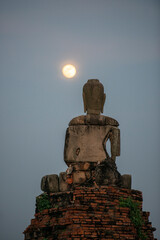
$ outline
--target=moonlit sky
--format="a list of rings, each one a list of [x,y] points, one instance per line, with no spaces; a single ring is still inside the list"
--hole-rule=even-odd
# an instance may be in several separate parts
[[[159,149],[160,129],[159,125],[160,113],[160,53],[159,49],[160,35],[160,1],[151,0],[36,0],[0,0],[0,115],[0,187],[1,191],[0,204],[0,239],[5,240],[14,240],[23,239],[23,232],[34,216],[35,204],[35,197],[41,193],[40,186],[41,178],[45,175],[65,171],[67,167],[63,160],[63,153],[65,132],[69,122],[72,118],[83,114],[82,88],[87,79],[96,78],[103,83],[106,95],[106,103],[104,107],[104,114],[116,119],[120,122],[121,136],[121,156],[117,158],[117,164],[120,174],[132,174],[132,188],[143,192],[143,210],[150,212],[150,220],[157,229],[155,237],[160,238],[160,192],[159,188],[160,178],[160,156]],[[77,75],[72,79],[67,79],[62,75],[61,68],[68,63],[75,65],[77,69]]]

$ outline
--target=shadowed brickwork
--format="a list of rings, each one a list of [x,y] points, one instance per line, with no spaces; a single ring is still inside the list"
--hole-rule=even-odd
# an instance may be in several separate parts
[[[144,223],[142,227],[142,231],[149,240],[154,239],[153,233],[154,229],[148,219],[149,215],[149,212],[142,212],[142,192],[134,190],[103,186],[99,188],[91,187],[77,187],[72,191],[57,193],[53,193],[49,194],[49,200],[51,204],[51,208],[40,211],[36,208],[35,218],[31,220],[31,223],[24,232],[25,240],[41,240],[66,239],[70,240],[73,239],[77,240],[84,239],[122,239],[138,239],[137,231],[129,217],[130,209],[128,208],[119,206],[119,201],[122,196],[125,199],[129,197],[140,204],[141,213]]]

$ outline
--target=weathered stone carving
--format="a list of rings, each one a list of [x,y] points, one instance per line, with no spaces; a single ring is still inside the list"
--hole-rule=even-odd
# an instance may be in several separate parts
[[[74,118],[70,121],[69,126],[80,125],[97,125],[102,126],[109,125],[118,127],[119,125],[119,123],[114,119],[113,118],[102,115],[86,114],[88,115],[77,116],[79,117]]]
[[[41,183],[41,190],[48,193],[57,192],[59,191],[59,184],[58,175],[54,174],[50,174],[52,175],[47,175],[42,178]]]
[[[87,115],[77,117],[71,120],[68,128],[66,134],[64,153],[64,159],[67,165],[71,164],[75,162],[103,162],[106,158],[110,158],[115,161],[116,157],[120,155],[120,131],[118,128],[119,123],[115,119],[105,116],[99,114],[103,112],[103,108],[105,100],[104,88],[102,84],[96,79],[91,79],[84,85],[83,89],[84,111],[87,111]],[[106,142],[109,140],[111,143],[111,156],[107,153],[106,146]]]
[[[61,172],[59,175],[59,190],[62,192],[70,190],[69,189],[69,187],[66,181],[67,179],[67,173],[65,172]]]
[[[86,180],[86,175],[84,171],[77,171],[73,172],[73,184],[81,184],[85,182]]]
[[[131,175],[127,174],[123,174],[125,175],[122,175],[122,187],[125,188],[131,189]]]
[[[109,125],[102,126],[92,125],[73,125],[75,126],[71,126],[67,129],[66,136],[65,146],[64,153],[64,159],[67,164],[68,165],[75,162],[95,162],[102,161],[107,158],[109,157],[109,155],[106,150],[106,144],[107,140],[110,140],[111,144],[111,156],[112,160],[115,160],[116,156],[120,156],[120,136],[119,129],[113,126]]]
[[[83,90],[83,94],[84,108],[84,112],[88,111],[87,112],[87,114],[98,114],[103,113],[103,108],[105,101],[106,96],[104,93],[104,88],[102,84],[100,83],[98,79],[91,79],[84,85]]]
[[[120,156],[120,136],[119,123],[114,119],[110,117],[102,115],[106,96],[104,92],[104,86],[96,79],[89,79],[83,88],[84,111],[88,114],[76,117],[71,120],[67,129],[66,134],[64,150],[64,160],[68,166],[68,168],[65,173],[60,173],[59,179],[57,175],[47,175],[42,178],[41,187],[42,191],[49,192],[67,191],[72,189],[78,185],[98,187],[102,185],[109,185],[127,188],[131,188],[131,175],[122,175],[117,170],[115,161],[117,156]],[[107,141],[110,141],[110,154],[107,152],[106,145]]]
[[[119,188],[122,184],[122,181],[120,173],[117,170],[117,168],[115,162],[108,158],[104,161],[98,164],[95,170],[95,180],[98,185],[104,185],[119,186]]]

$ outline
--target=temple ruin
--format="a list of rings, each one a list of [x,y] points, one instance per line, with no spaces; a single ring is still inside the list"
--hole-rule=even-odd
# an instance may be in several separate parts
[[[83,88],[83,94],[84,112],[87,114],[73,118],[69,123],[66,133],[64,148],[64,160],[67,166],[66,171],[59,174],[53,174],[42,177],[41,186],[42,194],[36,198],[36,203],[35,218],[31,220],[31,223],[24,232],[25,240],[42,240],[65,239],[71,240],[90,239],[154,239],[153,231],[155,230],[149,221],[149,212],[144,212],[142,209],[143,200],[141,191],[131,189],[131,175],[128,174],[122,175],[117,171],[116,160],[120,154],[120,131],[118,121],[110,117],[102,115],[106,97],[102,83],[96,79],[89,79]],[[110,143],[110,151],[106,147],[108,140]]]

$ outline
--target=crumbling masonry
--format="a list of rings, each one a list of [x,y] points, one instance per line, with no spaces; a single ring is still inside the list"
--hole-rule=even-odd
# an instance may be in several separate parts
[[[66,171],[59,174],[59,176],[55,174],[44,176],[41,181],[41,188],[44,193],[36,198],[36,207],[35,218],[31,220],[31,223],[24,232],[25,240],[34,240],[73,239],[77,240],[84,239],[123,239],[154,239],[153,231],[155,231],[148,219],[149,217],[149,212],[142,212],[142,192],[131,189],[131,175],[126,174],[122,175],[118,172],[116,164],[116,157],[120,155],[120,135],[119,124],[115,119],[102,115],[106,96],[104,93],[103,85],[96,79],[91,79],[83,86],[83,92],[84,110],[87,114],[75,118],[71,120],[67,129],[66,134],[64,150],[64,160],[68,167]],[[110,141],[110,155],[106,148],[107,141]]]

